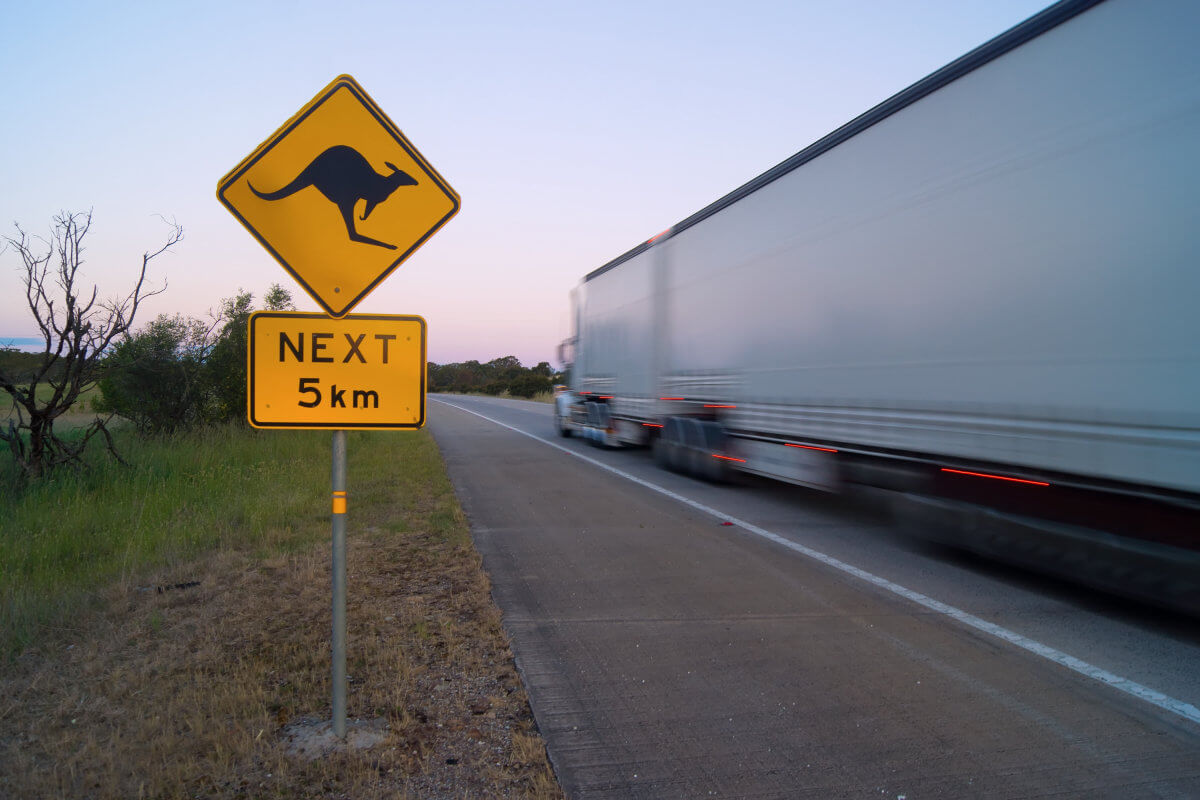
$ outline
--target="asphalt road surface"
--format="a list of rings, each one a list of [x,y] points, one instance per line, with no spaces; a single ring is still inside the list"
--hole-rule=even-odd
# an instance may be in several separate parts
[[[537,720],[561,783],[570,798],[752,798],[1200,797],[1200,627],[1196,622],[908,539],[896,532],[886,516],[834,497],[762,480],[720,487],[659,470],[645,451],[607,451],[554,435],[549,404],[443,395],[429,398],[429,421],[485,562]]]

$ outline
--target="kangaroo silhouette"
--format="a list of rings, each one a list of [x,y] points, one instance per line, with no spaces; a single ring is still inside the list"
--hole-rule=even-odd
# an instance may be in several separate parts
[[[389,162],[384,163],[393,171],[386,175],[376,173],[365,157],[348,145],[337,145],[327,149],[316,157],[287,185],[273,192],[261,192],[252,185],[247,184],[253,193],[264,200],[273,201],[285,198],[303,189],[312,186],[337,207],[343,218],[350,240],[394,250],[396,246],[360,234],[356,231],[354,221],[354,208],[360,199],[367,202],[361,218],[364,222],[377,205],[383,202],[399,187],[417,185],[416,180]]]

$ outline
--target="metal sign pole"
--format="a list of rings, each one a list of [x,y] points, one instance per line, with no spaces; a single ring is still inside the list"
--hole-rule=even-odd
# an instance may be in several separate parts
[[[340,739],[344,739],[346,734],[346,520],[347,504],[346,481],[346,431],[334,430],[332,441],[332,684],[332,721],[334,734]]]

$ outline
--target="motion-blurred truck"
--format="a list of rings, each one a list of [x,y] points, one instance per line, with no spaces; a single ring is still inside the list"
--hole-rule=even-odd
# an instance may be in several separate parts
[[[945,542],[1193,611],[1200,609],[1200,33],[1200,4],[1191,0],[1067,1],[1052,6],[870,110],[676,225],[589,273],[572,294],[575,335],[564,344],[573,385],[555,401],[557,429],[609,445],[650,445],[663,466],[716,480],[741,471],[828,491],[867,490],[894,505],[912,529]]]

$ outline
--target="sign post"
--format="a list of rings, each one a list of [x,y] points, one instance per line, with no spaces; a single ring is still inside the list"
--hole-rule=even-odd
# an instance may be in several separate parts
[[[332,441],[332,636],[332,722],[335,735],[340,739],[344,739],[346,732],[346,521],[347,508],[346,473],[346,431],[334,430]]]
[[[218,182],[217,198],[327,313],[259,312],[250,317],[248,341],[248,419],[255,428],[332,429],[332,729],[340,740],[346,736],[346,601],[347,429],[413,429],[423,427],[425,417],[426,327],[420,316],[350,315],[349,311],[459,211],[460,198],[354,79],[342,74]]]

